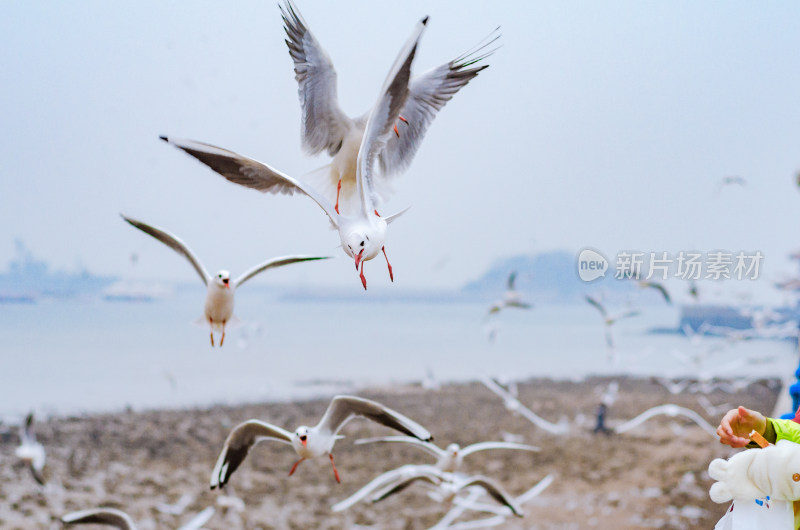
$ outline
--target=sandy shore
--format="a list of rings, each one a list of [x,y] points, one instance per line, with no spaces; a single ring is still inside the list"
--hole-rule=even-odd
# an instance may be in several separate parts
[[[48,451],[47,487],[41,489],[14,455],[17,433],[4,436],[0,450],[0,528],[61,528],[56,518],[69,511],[99,506],[113,506],[128,512],[142,528],[176,528],[206,506],[217,506],[216,514],[205,527],[211,529],[263,528],[312,529],[354,528],[421,529],[432,527],[449,508],[430,499],[418,484],[376,505],[359,504],[342,513],[332,513],[330,507],[382,472],[409,463],[433,463],[429,457],[417,449],[395,445],[353,446],[355,438],[392,433],[387,429],[363,420],[349,423],[334,452],[343,483],[336,484],[327,459],[302,463],[293,477],[286,476],[296,457],[288,446],[267,443],[257,446],[235,474],[224,494],[242,498],[245,510],[220,507],[220,493],[208,489],[209,474],[228,431],[239,422],[256,417],[291,429],[300,424],[315,424],[327,405],[327,399],[301,403],[261,404],[204,409],[152,411],[51,419],[37,424],[37,435]],[[518,496],[551,472],[557,477],[549,488],[524,506],[525,519],[507,519],[501,528],[517,529],[620,528],[712,528],[726,508],[709,501],[707,467],[714,457],[726,457],[734,453],[689,420],[660,416],[627,433],[607,436],[592,434],[595,407],[610,378],[597,378],[578,383],[531,380],[519,385],[520,400],[539,415],[553,422],[566,415],[573,427],[567,436],[554,436],[506,410],[501,400],[479,383],[446,386],[434,391],[415,386],[363,390],[359,395],[380,401],[429,427],[441,447],[455,441],[463,445],[510,435],[542,448],[542,452],[490,451],[471,455],[465,462],[466,471],[493,477]],[[619,378],[619,396],[607,415],[612,427],[654,406],[671,402],[694,410],[715,426],[721,413],[708,414],[699,404],[697,394],[672,395],[661,385],[647,379]],[[742,405],[771,412],[777,396],[775,381],[756,382],[734,394],[717,391],[707,396],[713,405]],[[187,492],[195,498],[181,516],[158,512],[157,503],[174,503]]]

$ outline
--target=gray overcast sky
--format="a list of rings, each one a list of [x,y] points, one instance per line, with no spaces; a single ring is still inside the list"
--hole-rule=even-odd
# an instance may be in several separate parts
[[[398,178],[386,212],[414,207],[390,228],[386,246],[399,286],[456,286],[480,274],[498,256],[561,248],[573,250],[589,245],[613,254],[620,249],[651,251],[760,249],[768,270],[785,267],[784,254],[794,249],[800,197],[793,179],[800,166],[800,32],[800,4],[793,2],[520,2],[298,0],[299,8],[338,69],[340,104],[351,116],[369,109],[392,62],[419,17],[432,16],[414,66],[417,73],[457,56],[500,25],[503,47],[487,61],[492,65],[455,97],[435,119],[410,170]],[[340,241],[317,206],[304,197],[266,196],[231,184],[157,138],[164,134],[210,142],[269,163],[297,177],[328,162],[327,156],[309,158],[300,151],[297,89],[276,2],[4,2],[0,26],[0,175],[0,265],[12,258],[14,237],[20,236],[36,253],[59,267],[74,268],[78,261],[94,272],[130,274],[129,254],[140,253],[136,276],[189,280],[194,273],[182,259],[119,220],[119,211],[171,230],[189,243],[210,269],[229,268],[234,274],[272,255],[319,252],[341,258],[328,263],[300,265],[269,273],[272,281],[360,285],[350,260],[336,247]],[[389,284],[384,261],[367,262],[365,273],[373,286]],[[750,181],[746,188],[730,187],[715,195],[716,183],[725,175],[739,175]]]

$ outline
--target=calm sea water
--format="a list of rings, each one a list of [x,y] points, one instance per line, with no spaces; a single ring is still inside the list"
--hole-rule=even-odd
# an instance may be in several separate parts
[[[237,313],[243,324],[228,333],[224,347],[211,349],[207,330],[192,323],[201,313],[204,290],[181,291],[170,298],[150,303],[125,303],[101,301],[47,301],[29,305],[0,305],[0,415],[19,415],[33,409],[40,413],[67,413],[186,406],[304,398],[348,388],[332,384],[338,381],[360,385],[423,380],[429,371],[442,381],[465,380],[487,375],[523,378],[544,376],[571,380],[594,374],[627,374],[673,376],[720,371],[737,359],[756,358],[766,361],[724,373],[783,377],[794,370],[797,362],[789,342],[755,341],[733,345],[699,369],[682,364],[671,351],[690,353],[704,350],[720,339],[705,338],[694,343],[683,336],[645,333],[653,327],[676,327],[680,310],[661,306],[644,308],[642,315],[620,322],[614,331],[620,361],[612,364],[606,355],[603,325],[595,309],[587,306],[537,306],[532,311],[508,310],[487,321],[485,304],[372,303],[367,296],[363,302],[282,302],[254,289],[237,300]],[[495,329],[494,342],[487,337]]]

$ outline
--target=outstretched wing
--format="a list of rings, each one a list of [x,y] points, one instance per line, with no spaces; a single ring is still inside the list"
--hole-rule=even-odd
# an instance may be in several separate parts
[[[293,256],[285,256],[283,257],[273,258],[258,265],[250,269],[237,278],[234,282],[235,286],[237,287],[254,276],[267,269],[304,261],[330,259],[330,257]]]
[[[598,310],[605,319],[607,314],[605,307],[598,301],[594,298],[588,295],[585,295],[585,298],[588,303],[598,309]]]
[[[371,498],[371,502],[376,503],[388,497],[405,489],[413,483],[419,480],[423,480],[436,486],[440,485],[444,477],[441,471],[434,468],[424,468],[421,466],[416,472],[410,476],[389,484],[376,492]]]
[[[472,486],[477,486],[481,487],[494,499],[499,503],[506,506],[518,517],[523,517],[524,515],[517,503],[499,484],[485,476],[472,476],[464,480],[464,482],[459,484],[459,489],[463,489]]]
[[[339,512],[349,508],[363,499],[379,488],[383,488],[388,485],[392,485],[423,472],[427,469],[438,472],[433,466],[425,465],[405,465],[398,468],[385,472],[372,480],[349,497],[339,502],[332,506],[332,511]]]
[[[246,457],[250,449],[259,442],[267,440],[274,440],[285,443],[291,444],[291,433],[279,427],[256,420],[249,420],[237,426],[228,436],[212,472],[210,483],[210,488],[215,489],[218,485],[221,489],[229,481],[230,477]]]
[[[404,46],[393,65],[381,90],[379,98],[369,115],[358,154],[356,171],[357,189],[360,195],[364,214],[369,216],[379,200],[374,181],[374,165],[378,154],[385,148],[407,98],[409,91],[408,85],[411,67],[421,35],[427,23],[427,15],[415,27],[411,36]]]
[[[186,258],[191,264],[200,276],[206,286],[210,278],[209,274],[198,258],[182,240],[167,231],[147,224],[124,215],[120,214],[123,219],[133,226],[150,235]]]
[[[34,418],[34,412],[29,412],[25,420],[24,424],[21,424],[19,430],[19,435],[22,442],[23,443],[31,444],[36,442],[35,432],[33,428]]]
[[[335,227],[339,227],[339,216],[335,211],[334,206],[324,197],[309,186],[263,163],[213,145],[195,141],[161,136],[162,140],[175,146],[194,157],[231,182],[266,193],[292,195],[298,191],[306,195],[316,202],[326,213]]]
[[[212,518],[216,511],[213,506],[207,507],[196,515],[185,524],[178,528],[178,530],[201,530],[204,525]]]
[[[377,402],[353,396],[340,395],[333,398],[325,414],[316,427],[322,432],[334,435],[343,427],[346,422],[355,417],[360,416],[394,429],[408,435],[424,441],[432,441],[433,437],[425,428],[412,420],[393,410],[388,408]]]
[[[407,123],[399,126],[399,135],[391,135],[387,141],[386,148],[378,155],[382,175],[389,176],[399,173],[410,165],[428,128],[437,114],[454,95],[489,65],[472,66],[493,53],[494,49],[487,51],[487,47],[493,44],[499,37],[494,31],[486,40],[467,52],[449,62],[432,69],[423,74],[412,79],[409,86],[409,95],[400,113]]]
[[[111,508],[96,508],[86,510],[71,512],[61,517],[61,521],[66,525],[75,524],[86,524],[90,523],[110,525],[122,530],[136,530],[136,527],[129,515],[119,510]]]
[[[639,284],[642,287],[655,289],[659,291],[667,304],[672,305],[671,297],[665,287],[661,284],[657,282],[647,281],[640,281]]]
[[[517,273],[518,272],[514,271],[509,274],[509,276],[507,282],[507,288],[509,291],[513,291],[515,287],[514,286],[517,274]]]
[[[423,441],[413,437],[405,436],[386,436],[382,437],[378,437],[359,439],[355,441],[355,445],[359,445],[373,443],[406,443],[424,450],[433,456],[437,458],[444,456],[445,452],[441,449],[432,443]]]
[[[535,452],[541,451],[539,447],[529,445],[510,442],[490,441],[473,444],[461,449],[460,453],[464,457],[476,452],[485,450],[502,449],[521,450]]]
[[[330,58],[310,31],[305,21],[291,0],[286,0],[285,5],[279,5],[284,23],[284,28],[288,38],[285,41],[294,64],[295,77],[298,83],[298,92],[302,115],[302,145],[309,154],[316,154],[326,150],[330,156],[334,156],[340,149],[345,135],[352,121],[339,107],[337,93],[337,75]]]

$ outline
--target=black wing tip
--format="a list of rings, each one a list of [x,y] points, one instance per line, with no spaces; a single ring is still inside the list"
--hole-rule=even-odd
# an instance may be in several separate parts
[[[429,21],[429,17],[427,14],[426,17],[425,15],[421,21],[421,22],[423,25],[427,25],[428,19]]]
[[[164,135],[159,135],[159,138],[163,141],[168,143],[169,141],[168,137]]]

